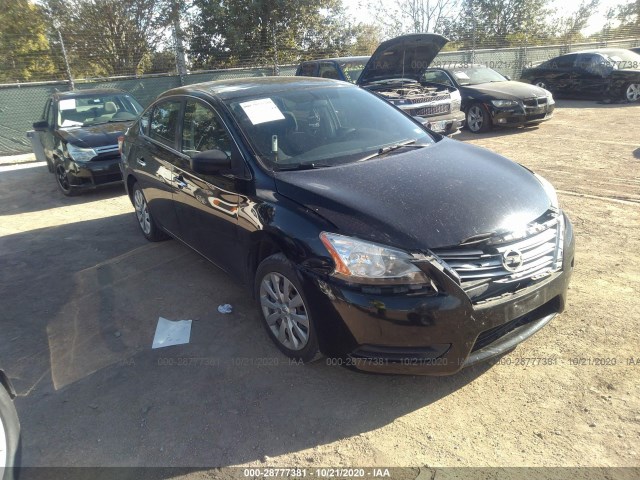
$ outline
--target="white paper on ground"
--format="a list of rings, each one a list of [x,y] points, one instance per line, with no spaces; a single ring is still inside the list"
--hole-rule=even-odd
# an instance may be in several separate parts
[[[253,125],[279,120],[283,120],[285,117],[271,98],[265,98],[241,103],[239,103]]]
[[[152,349],[189,343],[190,340],[191,320],[186,320],[172,321],[159,316],[159,318],[153,342]]]

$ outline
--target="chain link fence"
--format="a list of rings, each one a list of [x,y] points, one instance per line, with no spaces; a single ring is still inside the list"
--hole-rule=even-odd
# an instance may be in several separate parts
[[[26,132],[32,129],[32,123],[42,118],[45,101],[50,94],[56,91],[69,91],[71,85],[70,81],[43,82],[8,84],[0,84],[0,156],[28,153],[32,151]],[[268,67],[238,68],[193,72],[181,76],[173,74],[147,75],[128,77],[116,77],[86,80],[74,80],[74,88],[79,90],[93,88],[114,88],[129,92],[145,107],[162,92],[175,87],[208,81],[248,77],[277,75],[286,76],[294,75],[297,65],[276,65]],[[466,64],[470,63],[483,64],[517,80],[524,68],[568,52],[596,48],[608,47],[631,48],[640,46],[640,37],[607,42],[525,47],[441,52],[433,62],[434,66],[450,64]]]

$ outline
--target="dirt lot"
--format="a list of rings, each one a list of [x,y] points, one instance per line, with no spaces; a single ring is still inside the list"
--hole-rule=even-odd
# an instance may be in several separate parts
[[[639,105],[598,105],[592,102],[560,101],[555,119],[537,128],[497,131],[487,135],[460,134],[457,139],[494,150],[546,176],[559,190],[560,201],[574,223],[577,240],[576,266],[567,311],[497,364],[471,368],[455,376],[442,378],[363,375],[320,362],[307,366],[290,365],[277,351],[261,328],[249,295],[214,267],[175,241],[149,245],[138,231],[130,203],[119,188],[67,199],[61,196],[45,166],[0,167],[0,360],[20,392],[16,403],[23,425],[23,464],[30,466],[269,466],[628,466],[640,466],[640,236],[640,138],[638,134]],[[158,317],[194,320],[189,345],[150,350]],[[555,359],[551,365],[519,365],[524,359]],[[232,315],[219,314],[216,307],[225,302],[235,306]]]

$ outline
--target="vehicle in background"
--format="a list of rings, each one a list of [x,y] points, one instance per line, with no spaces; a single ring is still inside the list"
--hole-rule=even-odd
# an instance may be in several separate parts
[[[17,413],[12,399],[17,395],[4,371],[0,367],[0,480],[12,480],[17,477],[16,473],[18,466],[21,440],[20,431],[20,425]]]
[[[464,115],[460,109],[460,94],[455,87],[435,82],[427,82],[422,79],[422,72],[431,64],[438,53],[448,41],[445,37],[435,34],[410,34],[382,42],[371,57],[345,57],[301,62],[295,75],[336,79],[350,82],[376,93],[411,116],[420,118],[420,122],[437,133],[448,135],[456,134],[464,123]]]
[[[535,125],[552,118],[555,106],[555,102],[551,93],[542,88],[515,81],[483,65],[469,64],[461,65],[453,64],[437,68],[431,68],[425,71],[423,77],[425,81],[450,85],[458,89],[462,98],[461,108],[465,112],[467,128],[474,133],[485,132],[496,126],[510,126]]]
[[[611,48],[605,48],[570,53],[553,58],[539,65],[523,70],[520,80],[550,90],[555,96],[574,97],[580,97],[605,100],[625,100],[631,102],[640,101],[640,55],[627,49]]]
[[[55,174],[56,183],[63,194],[68,196],[75,195],[85,190],[121,182],[122,178],[119,166],[120,158],[118,147],[118,139],[143,109],[137,101],[128,93],[113,89],[89,89],[66,92],[55,92],[46,102],[43,114],[43,119],[33,124],[34,132],[29,132],[32,142],[37,142],[34,148],[38,160],[46,161],[49,171]]]
[[[630,49],[628,49],[637,54],[640,54],[640,47],[635,47]]]
[[[122,163],[125,184],[143,235],[151,242],[174,236],[245,284],[252,291],[267,334],[286,356],[308,362],[321,352],[353,368],[386,373],[448,374],[508,351],[546,325],[564,307],[574,256],[572,225],[559,207],[555,189],[543,178],[516,163],[489,151],[436,134],[371,92],[340,81],[305,77],[267,77],[229,80],[190,85],[164,92],[129,129],[124,137]]]

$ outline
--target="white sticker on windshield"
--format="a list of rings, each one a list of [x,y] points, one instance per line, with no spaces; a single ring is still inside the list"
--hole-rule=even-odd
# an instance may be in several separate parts
[[[470,78],[466,73],[462,71],[457,71],[459,72],[454,72],[454,75],[459,79],[465,80],[469,80]]]
[[[254,126],[262,123],[286,119],[271,98],[263,98],[265,99],[254,100],[246,102],[240,103],[240,105]]]
[[[59,101],[59,108],[61,111],[64,110],[71,110],[76,109],[76,99],[64,99]]]

